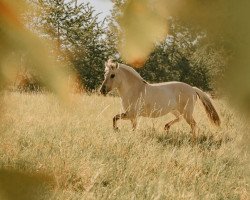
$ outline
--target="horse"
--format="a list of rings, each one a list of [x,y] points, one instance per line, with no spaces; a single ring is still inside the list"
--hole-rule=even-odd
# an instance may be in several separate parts
[[[117,122],[119,119],[130,120],[132,124],[132,129],[135,130],[137,126],[138,116],[155,118],[171,113],[175,116],[175,119],[165,124],[164,128],[168,133],[171,126],[177,122],[183,117],[190,126],[193,138],[194,140],[196,137],[196,132],[197,126],[193,116],[194,107],[198,96],[204,107],[208,117],[213,124],[220,126],[221,121],[217,112],[210,99],[206,93],[196,87],[194,87],[182,82],[167,82],[150,84],[141,77],[133,68],[123,64],[115,62],[110,58],[105,64],[105,69],[104,80],[101,86],[100,91],[104,96],[112,90],[116,88],[120,97],[121,97],[122,105],[124,112],[118,114],[113,117],[113,126],[114,130],[119,130],[117,126]]]

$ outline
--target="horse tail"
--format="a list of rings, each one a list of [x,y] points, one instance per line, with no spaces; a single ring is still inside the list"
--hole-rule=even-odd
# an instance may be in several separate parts
[[[221,122],[219,116],[212,103],[208,96],[201,90],[195,87],[193,87],[195,91],[199,97],[204,107],[208,117],[211,121],[213,123],[217,126],[220,126]]]

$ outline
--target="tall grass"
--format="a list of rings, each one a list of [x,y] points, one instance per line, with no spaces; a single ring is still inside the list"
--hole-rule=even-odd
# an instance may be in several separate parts
[[[97,95],[74,95],[72,101],[68,107],[63,107],[53,95],[35,94],[6,93],[3,99],[2,115],[0,127],[0,167],[5,168],[13,168],[20,171],[45,174],[54,178],[51,186],[42,195],[42,199],[177,199],[249,199],[248,186],[245,177],[246,167],[246,160],[242,137],[247,124],[242,118],[230,109],[222,100],[214,102],[222,119],[222,126],[218,129],[211,125],[200,102],[196,104],[195,117],[200,129],[196,145],[191,140],[190,127],[183,121],[173,126],[167,135],[162,128],[172,117],[171,115],[155,119],[141,118],[137,131],[131,131],[130,121],[119,121],[118,124],[121,130],[113,133],[112,126],[112,116],[120,112],[120,102],[118,98],[110,97],[101,97]]]

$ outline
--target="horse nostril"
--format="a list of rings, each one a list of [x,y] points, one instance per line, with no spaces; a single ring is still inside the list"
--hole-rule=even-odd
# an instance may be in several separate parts
[[[106,87],[104,86],[102,86],[100,90],[101,94],[105,94],[106,92]]]

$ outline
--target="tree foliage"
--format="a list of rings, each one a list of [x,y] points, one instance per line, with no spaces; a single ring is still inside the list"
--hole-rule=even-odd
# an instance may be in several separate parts
[[[37,5],[41,8],[41,14],[39,18],[39,29],[43,30],[46,37],[48,37],[57,44],[57,49],[60,53],[58,58],[64,60],[69,61],[77,74],[79,79],[87,90],[94,90],[99,86],[103,76],[103,65],[108,56],[110,48],[106,45],[104,24],[98,21],[98,16],[89,4],[81,3],[77,3],[77,1],[72,1],[66,2],[63,0],[52,1],[54,0],[39,0]]]
[[[81,3],[76,1],[52,0],[41,0],[35,1],[35,5],[41,9],[40,15],[34,21],[36,29],[40,31],[40,35],[49,39],[58,47],[52,51],[59,51],[58,59],[68,62],[74,71],[78,74],[78,78],[87,90],[94,90],[98,88],[103,78],[103,70],[106,59],[111,56],[116,57],[118,61],[125,62],[121,56],[119,47],[124,41],[123,35],[125,34],[121,26],[120,20],[124,15],[124,11],[127,1],[112,0],[114,6],[109,17],[107,19],[107,25],[103,22],[98,21],[98,16],[94,10],[89,4]],[[208,35],[204,30],[186,23],[174,16],[168,18],[166,22],[168,25],[168,34],[162,42],[155,42],[154,49],[148,57],[145,63],[138,70],[141,75],[149,82],[180,81],[199,87],[205,90],[210,90],[214,89],[216,77],[223,72],[226,65],[225,52],[223,47],[219,48],[208,40]]]

